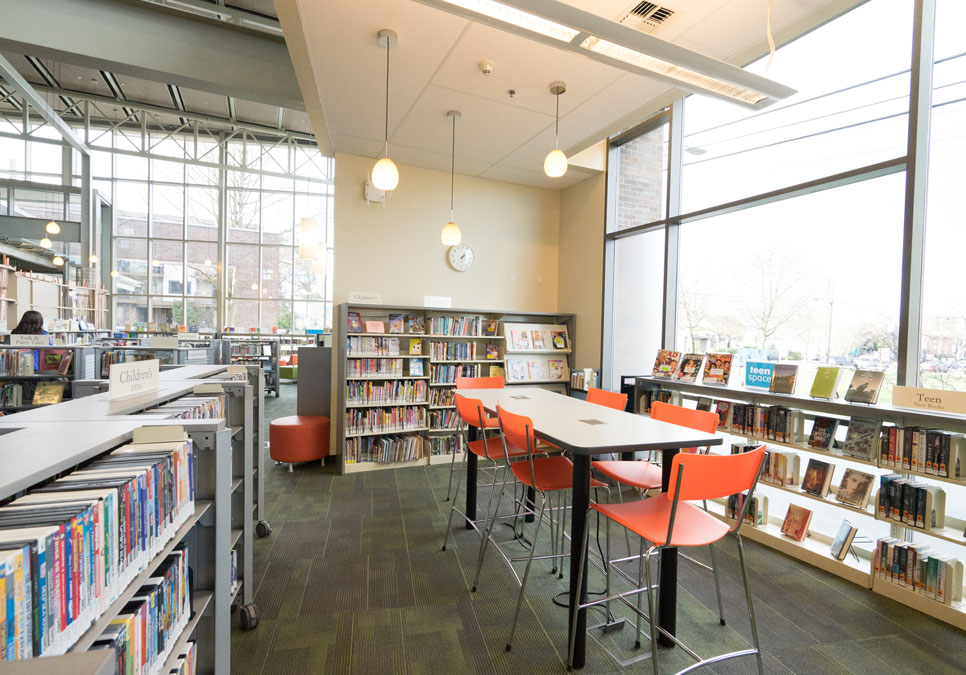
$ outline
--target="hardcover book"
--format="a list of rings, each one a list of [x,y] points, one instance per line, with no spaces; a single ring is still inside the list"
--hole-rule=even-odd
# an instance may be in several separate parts
[[[549,379],[554,380],[562,380],[566,379],[566,369],[564,359],[548,359],[547,363],[549,371]]]
[[[875,404],[882,386],[884,378],[884,372],[880,371],[866,370],[859,369],[854,373],[845,396],[845,401],[870,404]]]
[[[357,312],[348,312],[347,323],[348,321],[347,330],[348,333],[363,333],[363,325],[361,315]]]
[[[814,420],[808,442],[809,446],[817,449],[828,450],[833,447],[835,435],[838,425],[838,419],[818,416]]]
[[[843,520],[838,531],[835,536],[831,545],[831,552],[833,557],[838,560],[843,560],[845,559],[859,529],[846,520]]]
[[[712,399],[704,397],[699,397],[696,404],[696,409],[702,411],[710,411],[711,409]]]
[[[868,506],[875,481],[875,476],[847,466],[836,494],[836,499],[842,503],[864,509]]]
[[[868,460],[875,460],[877,454],[877,444],[879,440],[881,429],[881,421],[877,420],[858,418],[851,418],[848,426],[847,433],[843,450],[845,454],[858,458]]]
[[[709,353],[706,356],[702,381],[706,384],[714,384],[727,385],[729,381],[733,356],[731,353]]]
[[[63,395],[65,387],[65,383],[61,382],[38,382],[33,395],[32,404],[37,405],[44,405],[60,403],[63,399]]]
[[[830,400],[837,397],[837,389],[842,370],[838,367],[834,366],[822,366],[817,369],[809,395],[813,398],[827,399]]]
[[[682,382],[695,383],[700,374],[704,358],[704,354],[698,353],[686,353],[682,357],[678,371],[675,379]]]
[[[552,342],[554,349],[563,350],[567,348],[567,335],[566,331],[552,331]]]
[[[776,364],[763,362],[748,362],[745,366],[745,387],[769,390],[774,372]]]
[[[672,378],[676,374],[681,356],[680,352],[662,349],[658,352],[652,371],[653,377]]]
[[[809,460],[802,482],[801,487],[802,491],[819,497],[826,497],[829,492],[832,480],[832,476],[834,471],[834,466],[826,462],[813,458]]]
[[[798,370],[798,366],[793,364],[776,364],[772,378],[770,391],[774,393],[791,395],[794,394]]]
[[[781,533],[799,541],[804,541],[808,535],[808,531],[813,512],[798,505],[794,504],[790,504],[781,528]]]
[[[390,313],[388,317],[389,323],[389,334],[399,333],[400,334],[405,332],[404,323],[404,315],[402,314]]]

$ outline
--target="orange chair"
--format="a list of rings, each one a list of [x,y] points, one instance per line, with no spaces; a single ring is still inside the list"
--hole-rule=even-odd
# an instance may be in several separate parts
[[[465,377],[459,376],[455,378],[456,389],[502,389],[505,385],[505,379],[501,376],[487,377]],[[450,500],[452,489],[454,473],[457,471],[456,466],[456,453],[453,454],[446,501]],[[496,416],[488,416],[483,413],[484,429],[495,429],[498,425]]]
[[[603,406],[622,411],[626,409],[627,397],[626,393],[613,392],[592,387],[588,388],[586,398],[587,402]]]
[[[480,522],[484,523],[484,530],[493,498],[492,491],[497,482],[496,471],[505,465],[500,464],[501,459],[508,460],[524,456],[527,451],[511,445],[506,447],[499,436],[487,438],[485,425],[486,419],[481,400],[468,398],[457,393],[454,398],[458,415],[467,428],[479,429],[482,439],[467,441],[466,446],[469,452],[480,458],[493,462],[494,476],[493,483],[489,484],[491,488],[489,503],[483,519],[472,521],[468,519],[464,513],[457,508],[458,496],[465,467],[459,471],[460,475],[456,485],[456,489],[441,550],[445,551],[452,526],[453,513],[458,513],[480,533],[483,532],[476,526]]]
[[[655,675],[659,673],[657,645],[659,631],[699,661],[681,673],[738,656],[755,655],[759,675],[764,675],[759,642],[740,529],[752,501],[764,462],[765,445],[745,453],[732,455],[677,454],[672,461],[671,472],[674,482],[669,491],[658,497],[624,504],[595,504],[590,507],[606,518],[609,527],[611,519],[641,537],[641,563],[645,578],[638,578],[638,588],[580,605],[580,609],[616,600],[623,602],[637,614],[638,638],[641,618],[648,618],[651,629],[651,658]],[[730,532],[735,534],[743,578],[754,647],[705,659],[700,658],[675,637],[657,625],[650,559],[666,547],[687,547],[712,545]],[[732,528],[703,509],[689,502],[721,498],[745,493],[741,514]],[[573,633],[576,629],[577,611],[571,616],[569,664],[573,662]],[[584,539],[578,577],[582,576],[586,561],[588,527]],[[647,594],[649,611],[646,617],[640,607],[642,594]],[[626,598],[637,594],[637,607]],[[644,541],[652,542],[645,552]]]
[[[274,461],[288,463],[290,473],[292,470],[292,462],[306,462],[321,459],[329,455],[330,421],[328,417],[298,415],[274,419],[270,423],[270,456]]]

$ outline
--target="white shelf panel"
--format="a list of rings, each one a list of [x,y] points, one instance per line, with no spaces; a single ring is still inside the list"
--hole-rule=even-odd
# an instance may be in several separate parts
[[[344,470],[346,474],[361,472],[421,466],[427,465],[427,458],[419,458],[419,459],[397,462],[382,463],[380,462],[352,462],[346,461],[344,465]]]
[[[966,630],[966,603],[961,602],[954,605],[947,605],[899,585],[873,575],[872,584],[873,591],[957,627],[962,630]]]
[[[875,518],[874,504],[871,501],[869,507],[863,509],[840,502],[831,497],[837,492],[838,486],[833,485],[830,489],[830,497],[821,497],[802,491],[799,486],[782,486],[772,483],[764,481],[759,481],[759,487],[766,487],[786,492],[798,496],[823,503],[830,506],[846,509],[855,513],[867,516],[871,518]]]

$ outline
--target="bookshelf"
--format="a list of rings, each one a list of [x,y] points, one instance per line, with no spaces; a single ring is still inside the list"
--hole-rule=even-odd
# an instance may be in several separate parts
[[[39,405],[28,401],[23,393],[24,386],[28,383],[35,386],[41,382],[60,382],[64,384],[63,399],[68,401],[72,396],[72,383],[77,380],[82,380],[94,377],[94,356],[92,347],[81,345],[57,345],[33,348],[2,344],[0,348],[0,413],[8,414],[31,409]],[[19,368],[15,362],[19,353],[26,353],[31,369]],[[18,386],[21,391],[21,402],[10,400],[14,395],[12,389]],[[69,356],[71,360],[63,374],[58,369],[61,362]],[[34,369],[33,353],[38,355],[38,369]]]
[[[264,373],[264,381],[266,390],[274,393],[277,398],[280,394],[279,369],[280,342],[278,337],[265,337],[225,334],[222,339],[225,355],[222,361],[229,364],[250,365],[254,364],[260,366]]]
[[[94,346],[95,360],[99,365],[98,377],[105,378],[109,377],[109,368],[111,364],[144,360],[158,359],[161,365],[207,364],[213,362],[214,356],[213,347],[171,347],[140,345],[121,345],[102,344]]]
[[[0,265],[0,326],[13,330],[23,312],[33,309],[41,312],[47,321],[82,322],[89,330],[106,331],[108,326],[109,293],[105,288],[83,284],[65,284],[60,276],[19,271],[8,265]]]
[[[800,454],[802,472],[810,457],[834,464],[833,484],[847,466],[874,475],[876,491],[882,475],[897,473],[903,477],[941,486],[947,493],[945,527],[937,529],[918,528],[880,515],[877,506],[878,494],[872,494],[868,508],[862,509],[836,501],[834,483],[828,497],[820,497],[802,491],[799,483],[785,486],[763,481],[759,483],[759,493],[773,501],[793,503],[815,511],[808,537],[801,543],[779,532],[785,509],[769,508],[769,522],[759,527],[742,527],[742,533],[748,537],[960,628],[966,630],[966,604],[948,605],[878,577],[872,571],[871,550],[880,536],[891,536],[902,542],[923,543],[938,547],[939,554],[953,553],[960,561],[966,558],[966,519],[950,516],[948,512],[966,499],[966,478],[947,477],[913,471],[883,463],[876,439],[872,458],[860,458],[847,455],[836,445],[841,443],[851,418],[869,419],[902,428],[913,427],[955,434],[966,434],[966,416],[935,413],[883,405],[869,405],[838,400],[813,399],[806,396],[777,394],[766,391],[681,382],[650,377],[635,378],[634,409],[642,415],[645,403],[658,392],[668,392],[672,403],[682,405],[700,398],[763,406],[781,406],[801,412],[805,428],[817,416],[839,419],[839,430],[829,451],[807,445],[808,434],[804,432],[797,442],[780,442],[735,429],[730,423],[718,429],[738,442],[763,443],[770,447],[791,450]],[[831,556],[830,547],[837,523],[846,518],[872,541],[854,545],[862,560],[849,556],[842,562]],[[724,504],[710,505],[716,515],[726,520]],[[819,509],[827,514],[819,520]]]
[[[334,422],[337,426],[337,449],[342,473],[447,463],[463,451],[461,430],[453,400],[456,376],[484,377],[497,374],[506,376],[506,360],[511,353],[507,340],[507,326],[517,330],[541,330],[564,332],[567,346],[562,350],[549,349],[540,356],[545,361],[558,353],[563,377],[543,382],[566,393],[569,382],[575,327],[575,315],[482,310],[358,304],[340,304],[336,332],[338,399]],[[350,316],[358,318],[353,330],[349,330]],[[388,419],[389,425],[371,423]],[[525,384],[537,384],[537,380],[526,380]]]

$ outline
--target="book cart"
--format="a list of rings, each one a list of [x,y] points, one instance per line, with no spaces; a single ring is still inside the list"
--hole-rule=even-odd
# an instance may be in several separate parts
[[[145,420],[131,418],[115,421],[26,422],[7,418],[0,421],[0,429],[6,449],[17,454],[21,461],[7,465],[0,481],[0,499],[4,500],[22,495],[115,449],[131,443],[178,441],[189,437],[193,445],[194,510],[166,540],[158,542],[151,557],[146,556],[126,585],[118,590],[115,599],[92,618],[90,624],[78,624],[82,631],[70,642],[49,651],[51,656],[68,651],[73,654],[88,651],[111,623],[178,545],[183,544],[188,548],[190,575],[190,612],[175,638],[169,641],[161,657],[160,673],[168,673],[188,641],[193,639],[197,652],[197,673],[227,675],[230,671],[231,515],[230,511],[231,467],[230,431],[221,420],[178,420],[177,424],[161,421],[145,424]],[[23,670],[19,672],[45,672],[40,659],[27,659],[37,663],[38,670]],[[16,669],[32,667],[17,663]]]
[[[94,371],[95,358],[93,350],[90,346],[80,345],[54,345],[47,347],[27,347],[5,344],[0,344],[0,387],[7,383],[21,384],[27,382],[58,381],[65,383],[64,395],[67,400],[71,397],[72,381],[89,379],[95,376]],[[41,364],[41,369],[32,369],[32,373],[18,374],[16,368],[10,367],[9,360],[13,353],[19,351],[37,351]],[[65,356],[69,353],[72,361],[64,374],[55,367],[46,370],[43,366],[44,356],[49,353]],[[46,405],[22,402],[18,405],[5,405],[0,397],[0,413],[9,414]]]
[[[337,449],[342,473],[346,473],[451,462],[462,454],[462,436],[454,401],[456,377],[507,376],[506,361],[513,352],[507,345],[508,331],[539,330],[564,332],[566,344],[561,350],[546,344],[562,363],[558,379],[526,378],[510,384],[545,385],[566,394],[572,365],[575,318],[572,314],[374,305],[342,303],[339,307],[336,353],[340,355],[337,361]],[[349,332],[350,312],[359,317],[359,331]],[[516,358],[535,358],[536,350],[516,352]],[[544,365],[550,352],[539,350]],[[397,323],[391,326],[390,314]]]
[[[873,494],[866,509],[835,501],[837,487],[834,483],[826,498],[802,492],[798,475],[794,484],[784,486],[761,480],[757,493],[811,509],[818,507],[836,515],[833,520],[827,515],[818,522],[814,519],[804,542],[780,534],[785,509],[771,509],[767,523],[741,529],[744,536],[853,582],[966,631],[966,603],[946,604],[879,577],[872,568],[871,555],[877,538],[891,536],[900,541],[938,545],[943,553],[950,549],[960,561],[966,557],[966,520],[948,515],[949,507],[963,504],[966,499],[966,478],[948,478],[883,464],[877,439],[872,460],[845,455],[839,447],[823,450],[807,445],[808,434],[803,432],[797,443],[784,443],[734,430],[730,422],[718,431],[731,436],[734,442],[760,443],[801,453],[801,468],[803,472],[809,458],[819,458],[836,466],[833,476],[841,477],[844,468],[852,467],[875,476],[875,489],[881,475],[894,473],[923,482],[933,482],[947,491],[945,527],[936,529],[913,527],[879,515],[877,507],[878,494]],[[966,433],[966,416],[933,413],[882,405],[868,405],[840,400],[813,399],[807,396],[778,394],[741,388],[678,382],[650,377],[639,377],[635,379],[634,410],[644,415],[646,404],[660,392],[669,394],[672,403],[679,404],[700,398],[734,403],[784,407],[800,411],[806,428],[818,416],[839,419],[838,443],[844,438],[843,430],[852,418],[869,419],[902,428],[911,427],[955,433]],[[830,547],[837,523],[846,518],[864,535],[862,543],[855,543],[844,561],[831,556]],[[723,502],[708,505],[718,517],[730,522]]]
[[[264,370],[265,389],[274,393],[277,398],[280,394],[279,369],[280,341],[277,337],[265,337],[237,335],[228,333],[222,336],[223,363],[244,365],[257,364]]]

